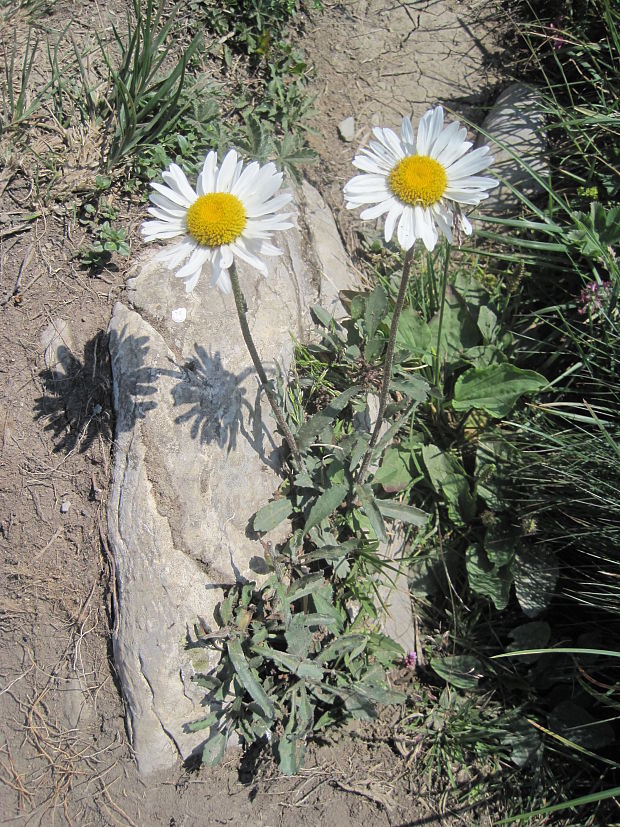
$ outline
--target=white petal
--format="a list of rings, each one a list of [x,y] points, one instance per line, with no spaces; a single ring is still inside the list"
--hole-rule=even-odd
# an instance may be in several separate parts
[[[185,212],[180,216],[172,216],[166,211],[160,208],[154,207],[148,207],[147,212],[154,217],[162,221],[175,226],[184,227]]]
[[[244,165],[243,160],[238,160],[232,177],[230,189],[232,189],[239,179],[243,169]]]
[[[156,192],[154,192],[149,195],[149,200],[159,209],[167,213],[172,217],[181,217],[185,216],[187,209],[171,201],[166,197]]]
[[[385,241],[389,242],[392,238],[396,222],[402,213],[404,208],[400,202],[395,201],[394,206],[390,208],[385,220],[384,235]]]
[[[383,189],[386,185],[386,176],[378,174],[363,174],[354,177],[345,184],[344,189],[345,196],[355,193],[365,192],[370,190]]]
[[[414,245],[416,238],[414,227],[414,218],[413,209],[407,205],[403,211],[398,225],[397,234],[398,242],[403,250],[408,250]]]
[[[248,219],[243,235],[247,232],[261,232],[279,230],[291,229],[295,225],[285,219],[290,218],[289,214],[282,214],[280,215],[262,217],[257,219]]]
[[[415,213],[416,234],[423,242],[428,251],[432,251],[437,243],[438,235],[430,209],[425,209],[420,206],[415,206]]]
[[[446,127],[439,135],[430,148],[429,156],[435,159],[438,159],[443,151],[447,148],[452,146],[453,142],[457,141],[457,137],[460,127],[459,122],[453,122]]]
[[[157,182],[152,182],[151,185],[157,192],[173,203],[178,206],[187,208],[196,200],[196,196],[194,193],[193,198],[190,199],[173,189]]]
[[[165,264],[170,270],[174,269],[179,265],[192,253],[196,246],[195,242],[191,241],[184,241],[162,251],[157,255],[156,260],[160,261]]]
[[[284,206],[291,202],[293,196],[289,193],[283,193],[252,208],[247,208],[247,213],[248,217],[259,217],[271,213],[275,213]]]
[[[259,249],[256,251],[261,255],[265,255],[275,257],[283,255],[283,251],[266,241],[261,240]]]
[[[402,143],[396,134],[389,128],[374,127],[373,132],[380,142],[379,148],[375,144],[371,143],[371,147],[387,160],[391,160],[393,164],[405,157],[405,152]]]
[[[234,253],[241,259],[260,272],[266,275],[267,273],[267,268],[263,261],[247,248],[248,246],[243,239],[237,239],[232,246]]]
[[[444,195],[445,198],[462,204],[477,206],[480,202],[488,197],[487,192],[471,191],[459,190],[448,187]]]
[[[368,156],[360,154],[355,157],[352,162],[355,167],[361,170],[369,173],[388,174],[393,164],[375,156]]]
[[[467,236],[471,235],[473,231],[473,228],[471,223],[466,216],[461,213],[458,220],[462,229]]]
[[[211,285],[216,286],[224,293],[231,293],[231,284],[228,272],[228,270],[222,267],[222,261],[219,249],[214,255],[212,259],[211,266],[212,272]]]
[[[217,166],[217,152],[211,150],[207,155],[203,165],[203,168],[198,178],[197,191],[199,195],[211,193],[215,191],[215,182],[216,178],[215,174]]]
[[[490,166],[493,161],[493,157],[489,154],[489,147],[485,146],[474,150],[452,164],[447,170],[448,180],[451,181],[461,177],[473,175]]]
[[[443,127],[443,108],[439,106],[426,112],[421,119],[418,126],[417,145],[417,153],[421,155],[429,155],[432,146],[439,135]]]
[[[223,161],[217,176],[216,189],[217,192],[229,192],[236,166],[238,158],[236,151],[231,149],[226,155]]]
[[[185,321],[187,315],[187,311],[185,307],[178,307],[180,308],[173,309],[171,313],[171,320],[177,323],[181,323]]]
[[[254,186],[254,182],[258,175],[260,170],[260,165],[255,161],[249,164],[243,171],[239,178],[231,189],[231,192],[242,200],[253,191]]]
[[[241,199],[248,210],[267,200],[279,189],[282,183],[283,177],[281,173],[274,173],[269,167],[275,168],[274,164],[268,164],[260,170],[253,183],[252,187],[252,191]]]
[[[433,215],[439,229],[447,239],[449,243],[452,243],[452,231],[453,215],[451,211],[441,204],[434,204],[431,208]]]
[[[411,121],[409,117],[405,117],[402,119],[401,132],[402,140],[405,145],[406,154],[415,154],[415,136]]]
[[[188,293],[192,292],[199,280],[201,273],[201,268],[200,268],[188,278],[185,282],[185,292]]]
[[[185,233],[185,228],[181,226],[174,226],[166,222],[152,220],[143,222],[141,228],[141,232],[144,240],[148,242],[154,240],[172,238]]]
[[[185,265],[175,273],[175,277],[180,278],[189,278],[193,276],[197,270],[199,273],[203,265],[212,254],[208,247],[197,246],[192,253],[189,259]]]
[[[233,263],[234,258],[233,253],[231,246],[228,245],[220,247],[221,263],[222,267],[226,269],[230,268]]]
[[[388,212],[394,206],[394,199],[390,196],[388,199],[384,200],[377,204],[364,210],[360,215],[361,220],[372,220]]]
[[[196,194],[189,184],[187,179],[181,167],[173,163],[167,171],[162,172],[162,178],[171,188],[179,193],[190,203],[196,200]]]
[[[480,191],[497,187],[500,183],[495,179],[490,177],[480,176],[467,176],[456,179],[448,179],[448,187],[465,191],[469,189]]]
[[[463,127],[459,132],[458,136],[443,150],[436,155],[436,159],[446,168],[472,148],[473,142],[466,140],[466,131]]]
[[[228,271],[226,270],[220,270],[218,278],[214,281],[212,278],[212,284],[214,284],[219,290],[225,294],[230,294],[232,291],[232,287]]]

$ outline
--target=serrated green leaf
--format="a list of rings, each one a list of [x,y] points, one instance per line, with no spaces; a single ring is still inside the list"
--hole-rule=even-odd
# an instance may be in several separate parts
[[[547,382],[543,376],[533,371],[521,369],[509,363],[503,363],[483,368],[471,368],[459,377],[455,386],[453,404],[454,410],[481,409],[497,419],[507,416],[522,395],[538,391],[546,386]]]
[[[304,529],[305,533],[309,532],[311,528],[318,525],[335,511],[345,498],[349,490],[348,484],[336,484],[324,492],[319,496],[310,510]]]
[[[293,504],[286,498],[280,498],[271,502],[264,506],[254,515],[253,524],[254,530],[262,533],[270,531],[290,516],[293,511]]]

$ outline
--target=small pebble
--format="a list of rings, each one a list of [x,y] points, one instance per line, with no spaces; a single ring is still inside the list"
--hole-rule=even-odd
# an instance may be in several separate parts
[[[180,307],[175,309],[171,313],[171,317],[174,322],[181,323],[185,321],[187,313],[186,307]]]
[[[339,123],[338,127],[338,131],[341,139],[346,142],[352,142],[355,137],[355,122],[354,117],[350,116]]]
[[[60,508],[60,512],[64,514],[65,514],[70,510],[71,506],[71,502],[68,500],[64,500],[61,504]]]

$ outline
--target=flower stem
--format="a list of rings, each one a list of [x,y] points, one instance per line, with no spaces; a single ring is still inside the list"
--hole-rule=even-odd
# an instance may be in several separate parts
[[[357,477],[357,484],[362,485],[365,481],[370,463],[372,452],[378,440],[382,425],[389,392],[393,362],[395,343],[399,320],[407,291],[413,254],[413,247],[406,251],[398,296],[395,305],[385,357],[383,379],[380,393],[379,406],[376,422]]]
[[[451,246],[448,244],[445,251],[444,262],[441,279],[441,292],[439,308],[439,315],[437,337],[436,350],[434,362],[433,379],[433,383],[437,388],[439,384],[441,365],[441,337],[443,325],[445,303],[446,297],[448,269],[450,260]]]
[[[294,437],[287,423],[283,412],[278,404],[276,396],[268,379],[259,357],[251,335],[247,319],[247,306],[241,289],[235,264],[233,263],[229,269],[229,273],[238,316],[243,337],[264,390],[266,394],[278,424],[288,444],[294,459],[301,465],[301,455]]]

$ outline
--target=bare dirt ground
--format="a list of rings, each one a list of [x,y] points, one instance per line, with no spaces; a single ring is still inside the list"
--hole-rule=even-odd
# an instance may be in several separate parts
[[[389,736],[389,721],[374,728],[335,735],[333,741],[312,749],[303,773],[293,779],[280,778],[267,757],[233,755],[217,770],[182,768],[158,777],[138,778],[125,731],[123,703],[115,681],[110,642],[114,613],[114,569],[106,541],[105,509],[113,436],[111,384],[105,333],[114,301],[122,297],[128,261],[118,258],[94,278],[74,257],[83,240],[73,207],[79,203],[79,176],[89,169],[89,159],[79,158],[43,178],[35,175],[32,152],[4,153],[0,175],[0,453],[2,465],[0,484],[0,822],[9,824],[128,825],[197,825],[253,823],[267,825],[430,825],[451,822],[430,806],[417,764],[398,753]],[[311,141],[321,160],[307,174],[333,207],[350,247],[354,245],[353,223],[342,215],[341,186],[352,173],[351,157],[373,123],[397,125],[403,113],[421,114],[430,103],[442,102],[478,118],[495,82],[492,22],[454,0],[404,3],[356,2],[329,4],[309,22],[300,45],[316,68],[316,117]],[[103,10],[95,3],[57,2],[45,24],[59,29],[71,21],[83,29],[97,26]],[[68,321],[66,379],[45,363],[43,335],[61,319]],[[62,133],[49,123],[47,148],[62,140],[71,152],[88,143]],[[351,114],[356,117],[356,142],[347,144],[338,139],[337,123]],[[131,234],[134,255],[140,247],[137,231],[143,215],[120,215]],[[465,809],[454,817],[464,824],[485,824],[485,814]],[[14,19],[1,31],[5,45],[21,24]]]

